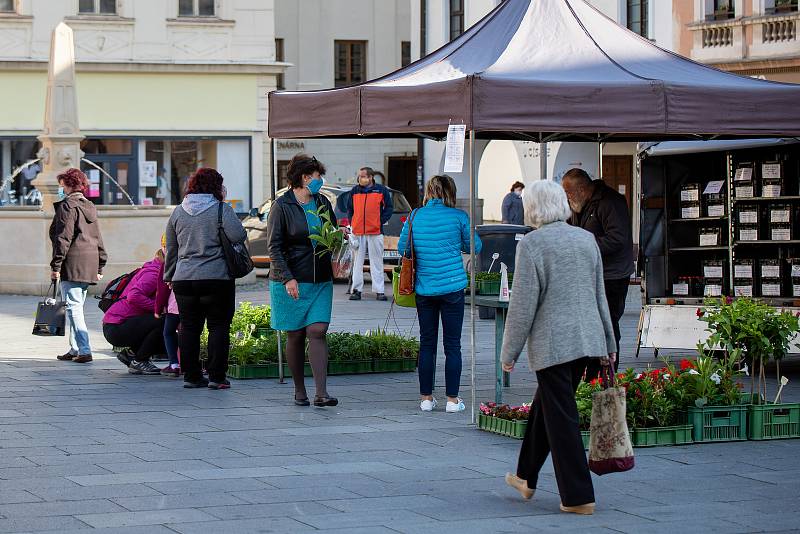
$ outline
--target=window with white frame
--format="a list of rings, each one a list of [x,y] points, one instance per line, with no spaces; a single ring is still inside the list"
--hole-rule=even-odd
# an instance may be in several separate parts
[[[766,14],[778,14],[794,12],[798,12],[798,0],[767,0],[765,7]]]
[[[627,0],[627,27],[632,31],[644,37],[648,37],[648,0]]]
[[[179,0],[179,10],[178,15],[181,17],[216,17],[215,0]]]
[[[92,15],[117,15],[117,0],[79,0],[79,14]]]
[[[0,0],[0,12],[11,13],[15,12],[15,0]]]
[[[464,33],[464,0],[450,0],[450,40],[454,40],[459,36]]]

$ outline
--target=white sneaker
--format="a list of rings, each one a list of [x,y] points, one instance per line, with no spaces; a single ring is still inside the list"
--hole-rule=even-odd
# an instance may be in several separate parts
[[[458,403],[454,402],[448,401],[446,405],[446,412],[450,413],[453,412],[459,412],[465,410],[465,406],[462,400],[458,397]]]
[[[420,405],[420,409],[423,411],[428,412],[432,411],[437,405],[438,404],[435,398],[431,399],[433,400],[425,400],[421,401]]]

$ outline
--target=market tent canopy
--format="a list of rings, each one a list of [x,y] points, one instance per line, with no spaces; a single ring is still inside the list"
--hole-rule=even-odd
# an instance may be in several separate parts
[[[269,136],[276,138],[372,136],[379,137],[425,136],[444,137],[449,123],[464,123],[480,137],[495,139],[601,141],[800,136],[800,86],[753,79],[719,71],[666,51],[612,21],[582,0],[506,0],[459,38],[413,64],[381,78],[346,88],[305,92],[277,91],[269,94]]]

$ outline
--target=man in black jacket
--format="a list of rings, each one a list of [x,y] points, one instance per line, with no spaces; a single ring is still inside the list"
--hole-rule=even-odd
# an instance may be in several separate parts
[[[567,195],[573,214],[568,222],[594,234],[601,253],[603,264],[605,291],[614,331],[618,355],[620,336],[619,321],[624,313],[626,298],[631,275],[634,271],[633,258],[632,229],[626,198],[600,180],[593,181],[583,169],[573,168],[562,177],[562,185]],[[596,375],[599,371],[599,364],[595,368],[592,363],[587,369],[587,377]],[[619,356],[615,362],[615,370],[619,365]]]

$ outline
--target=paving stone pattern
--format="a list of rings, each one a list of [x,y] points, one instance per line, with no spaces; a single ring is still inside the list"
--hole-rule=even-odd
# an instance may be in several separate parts
[[[86,307],[96,361],[86,365],[58,362],[53,357],[64,350],[64,340],[29,335],[37,298],[0,295],[0,400],[0,532],[107,532],[122,533],[291,532],[362,533],[617,532],[723,532],[796,531],[800,526],[797,505],[800,492],[800,440],[714,444],[637,450],[636,468],[628,473],[594,478],[598,507],[595,516],[579,517],[558,513],[559,498],[549,461],[534,499],[526,503],[504,485],[502,474],[514,468],[520,442],[479,431],[469,425],[469,414],[419,413],[415,373],[331,377],[329,390],[342,401],[336,409],[303,408],[292,405],[292,387],[273,380],[235,381],[230,391],[184,390],[174,378],[130,376],[115,359],[100,330],[100,313],[92,301]],[[418,335],[413,310],[395,308],[386,322],[391,305],[374,301],[368,292],[360,303],[346,301],[345,287],[337,284],[332,330],[362,331],[377,327]],[[476,319],[478,401],[493,398],[494,324]],[[635,360],[633,348],[639,311],[637,290],[631,292],[623,327],[623,365],[657,365],[648,351]],[[521,364],[505,394],[515,404],[529,399],[535,387],[534,376]],[[462,396],[470,406],[469,320],[465,321]],[[268,303],[264,281],[238,289],[238,300]],[[800,399],[797,360],[783,367],[791,381],[784,400]],[[440,356],[438,376],[443,378],[443,360]],[[436,394],[444,401],[441,383]]]

